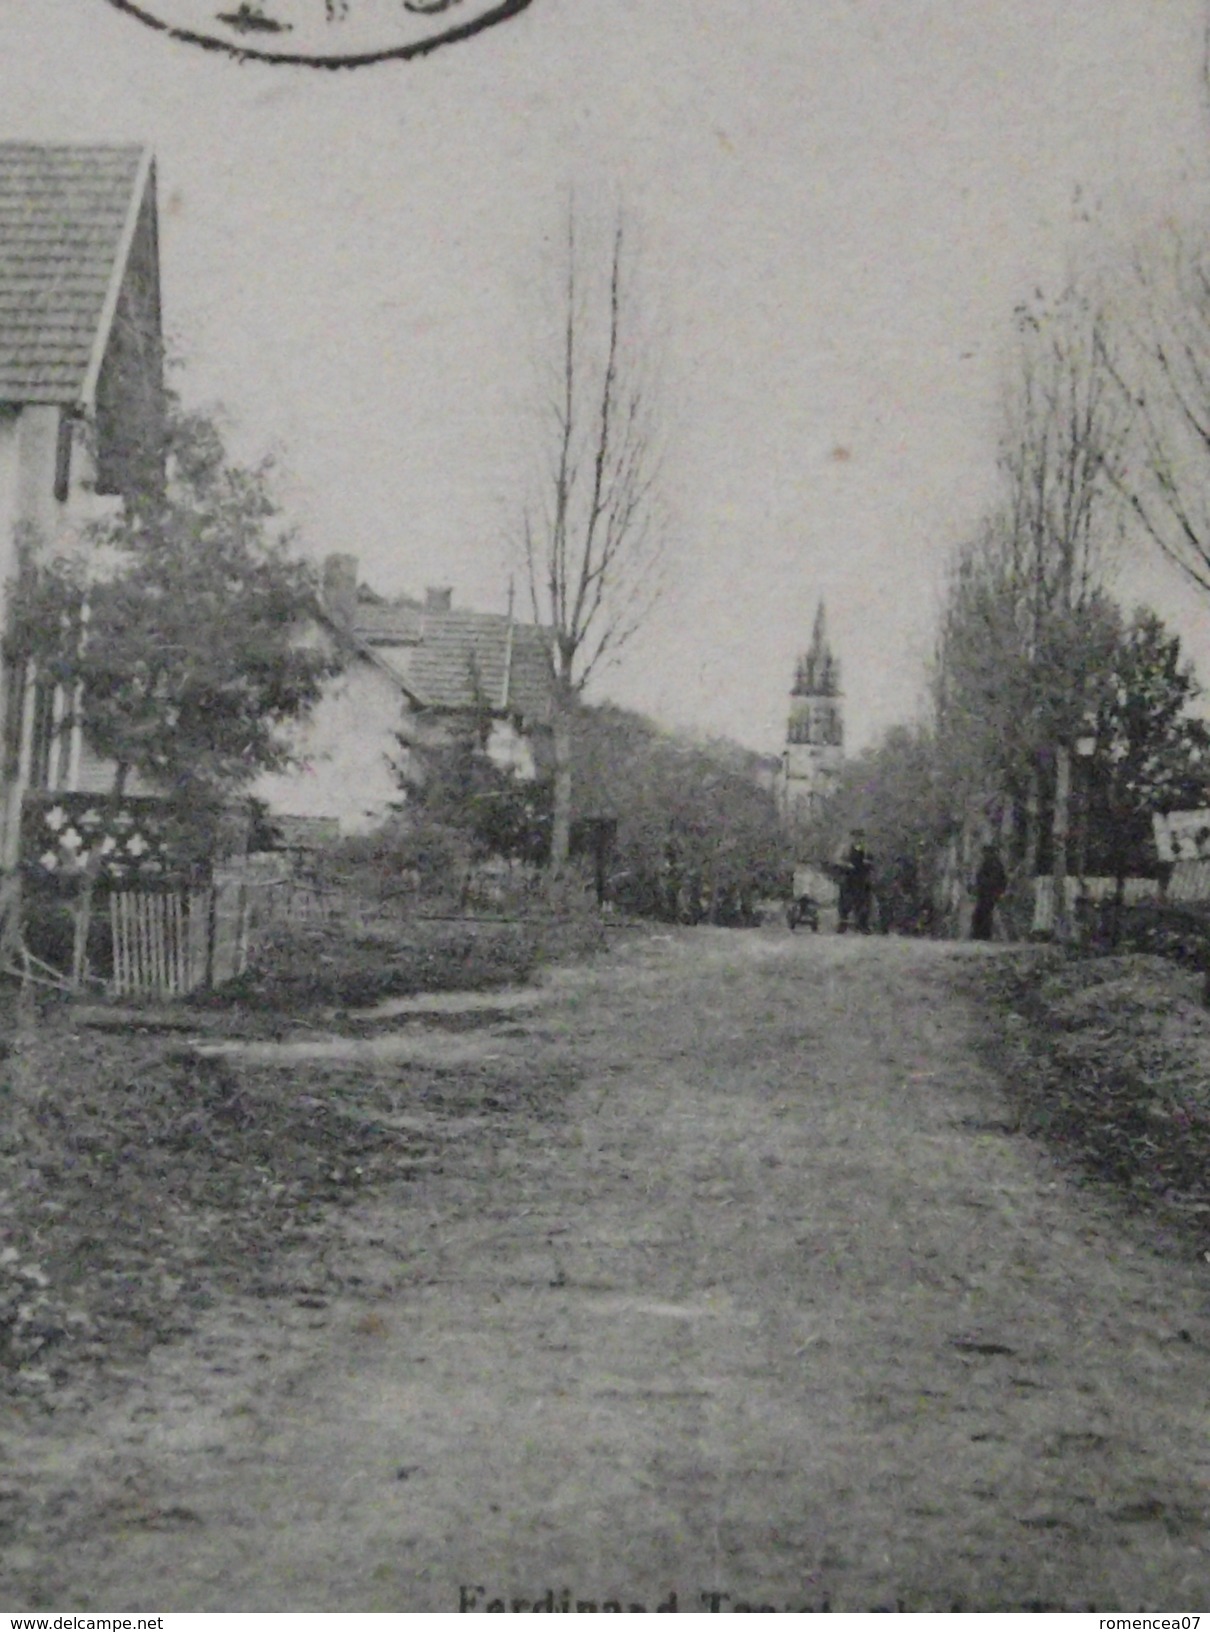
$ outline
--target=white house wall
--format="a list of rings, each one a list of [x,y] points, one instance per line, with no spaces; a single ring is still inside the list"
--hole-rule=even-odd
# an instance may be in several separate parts
[[[488,756],[501,770],[510,770],[523,780],[533,779],[537,773],[532,743],[508,720],[498,720],[493,723],[487,747]]]
[[[300,769],[263,777],[249,791],[266,803],[272,815],[337,818],[343,833],[364,832],[383,820],[400,793],[386,756],[400,757],[395,735],[401,726],[403,707],[398,685],[367,659],[353,657],[345,671],[329,682],[308,721],[294,732],[295,751],[301,760]]]
[[[17,544],[25,528],[46,555],[79,548],[87,524],[121,511],[121,500],[99,497],[94,490],[92,464],[84,437],[77,432],[72,451],[67,501],[60,501],[55,494],[61,410],[54,406],[26,405],[0,411],[0,629],[7,630],[13,584],[17,576]],[[21,799],[25,791],[29,748],[27,719],[16,778],[4,789],[0,820],[0,861],[7,868],[15,864]],[[84,743],[77,724],[68,755],[67,789],[91,792],[108,791],[113,785],[116,766],[96,758]],[[128,785],[130,792],[146,791],[132,779]]]
[[[0,407],[0,584],[4,599],[0,614],[0,626],[7,627],[9,592],[17,569],[17,541],[22,528],[29,527],[46,539],[57,535],[61,508],[54,496],[59,410],[53,407],[27,406],[19,408]]]
[[[12,591],[17,574],[17,547],[22,529],[29,527],[42,537],[54,536],[60,507],[54,495],[59,413],[56,407],[27,405],[0,416],[0,595],[0,628],[7,633]],[[24,785],[20,774],[3,789],[3,807],[0,811],[0,861],[6,869],[15,865],[17,859],[20,808]],[[22,768],[25,761],[25,746],[22,742]]]
[[[21,521],[32,526],[41,538],[51,538],[57,530],[57,521],[61,507],[55,498],[54,489],[59,430],[60,410],[55,406],[27,405],[21,409],[18,424],[20,454],[19,513]]]

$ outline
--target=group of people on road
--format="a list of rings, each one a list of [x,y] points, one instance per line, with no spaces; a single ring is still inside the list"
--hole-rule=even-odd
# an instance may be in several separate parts
[[[837,854],[832,869],[838,883],[838,933],[844,934],[851,928],[858,933],[867,934],[871,932],[875,893],[875,863],[862,828],[854,828]],[[973,883],[974,903],[970,933],[973,940],[990,940],[994,937],[996,912],[1008,889],[1008,876],[996,845],[989,843],[984,845]],[[818,904],[805,897],[793,904],[794,918],[791,923],[811,922],[813,927],[818,927]]]

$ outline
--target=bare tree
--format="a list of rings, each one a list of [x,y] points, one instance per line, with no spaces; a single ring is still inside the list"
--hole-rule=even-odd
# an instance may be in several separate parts
[[[1001,466],[1007,489],[1008,542],[1015,575],[1027,589],[1036,640],[1048,609],[1070,610],[1084,603],[1101,583],[1119,530],[1113,499],[1115,480],[1122,468],[1127,418],[1114,386],[1106,316],[1098,300],[1074,288],[1048,308],[1019,307],[1016,317],[1021,340],[1019,369],[1001,447]]]
[[[554,798],[551,863],[557,874],[569,853],[572,789],[572,723],[577,704],[592,676],[619,656],[650,612],[660,592],[665,536],[656,499],[658,467],[649,356],[638,315],[628,231],[622,215],[615,220],[605,253],[593,264],[573,206],[569,207],[556,360],[550,370],[550,401],[541,423],[545,449],[538,493],[525,512],[523,530],[524,562],[535,620],[550,631],[553,688]]]
[[[1120,355],[1106,360],[1123,401],[1133,415],[1134,458],[1117,476],[1118,489],[1145,536],[1200,589],[1210,593],[1210,249],[1190,249],[1174,233],[1162,256],[1135,262],[1135,281],[1143,314],[1137,323],[1121,326]]]

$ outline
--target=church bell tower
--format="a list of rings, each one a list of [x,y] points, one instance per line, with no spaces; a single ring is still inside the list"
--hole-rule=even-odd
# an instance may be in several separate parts
[[[784,819],[789,823],[810,816],[835,787],[843,760],[843,722],[839,664],[828,641],[825,606],[821,599],[817,610],[810,646],[798,661],[791,690],[788,724],[779,782],[780,803]]]

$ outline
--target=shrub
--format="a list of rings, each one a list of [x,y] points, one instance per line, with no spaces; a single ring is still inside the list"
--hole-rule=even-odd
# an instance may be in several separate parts
[[[1122,909],[1118,951],[1149,953],[1165,957],[1183,967],[1199,971],[1210,971],[1210,905],[1163,903],[1136,904]]]

